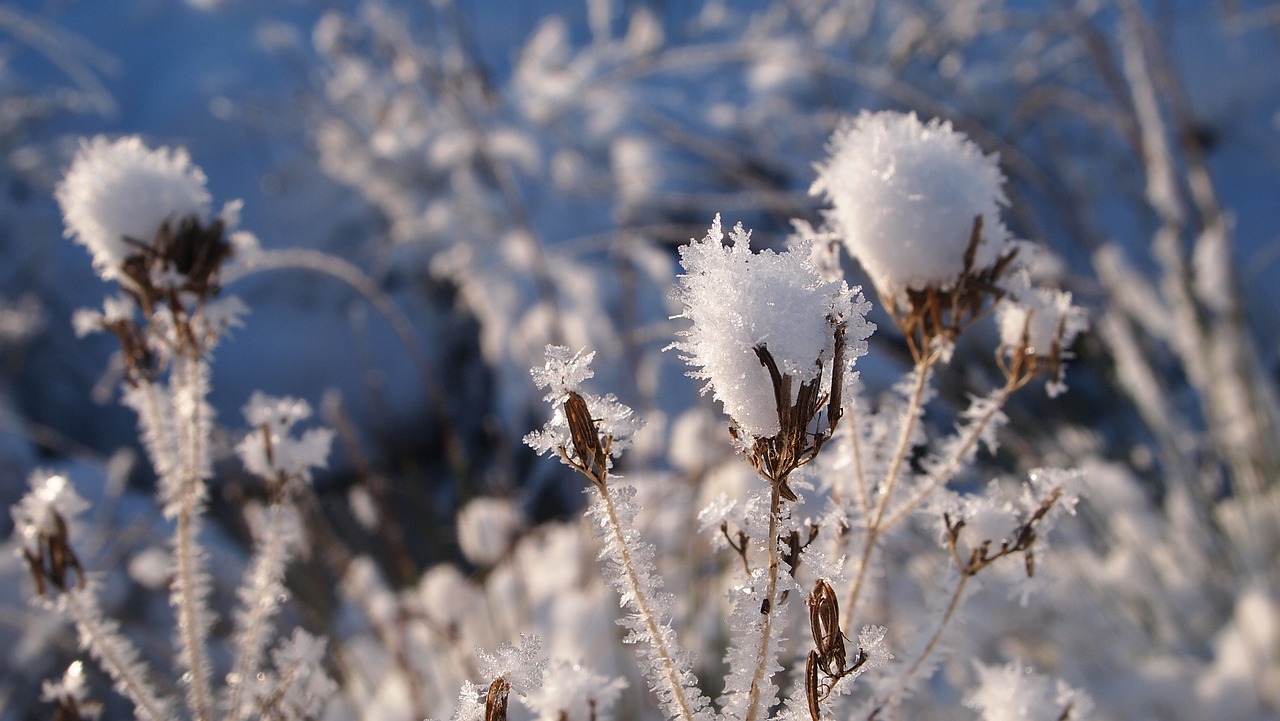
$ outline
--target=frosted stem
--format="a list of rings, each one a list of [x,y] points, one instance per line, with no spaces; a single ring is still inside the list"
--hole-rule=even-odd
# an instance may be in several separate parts
[[[205,400],[200,373],[200,359],[183,353],[176,359],[174,371],[176,378],[174,398],[177,430],[181,439],[179,477],[173,489],[178,498],[165,500],[177,505],[174,541],[177,569],[171,592],[171,604],[177,608],[180,645],[179,661],[189,672],[187,699],[196,721],[206,721],[212,718],[209,682],[209,664],[206,654],[208,612],[205,595],[205,574],[197,540],[204,497],[202,459],[205,436],[203,407]],[[195,349],[187,349],[193,356]]]
[[[116,689],[133,703],[137,717],[149,721],[165,721],[172,718],[169,701],[157,695],[146,677],[146,669],[138,659],[138,652],[120,632],[114,621],[104,619],[95,594],[94,585],[85,588],[69,590],[62,608],[74,621],[81,646],[89,651],[113,680]]]
[[[768,538],[768,555],[767,580],[762,608],[763,621],[760,631],[760,642],[757,651],[748,694],[748,701],[744,721],[754,721],[761,716],[761,705],[769,701],[762,698],[762,687],[767,679],[767,673],[772,655],[770,650],[772,634],[772,621],[776,613],[776,594],[779,564],[778,551],[778,529],[781,506],[780,489],[786,478],[771,484],[770,511]]]
[[[278,599],[283,591],[280,580],[290,556],[290,534],[288,526],[297,522],[285,516],[293,509],[282,502],[272,503],[266,512],[263,534],[240,594],[241,609],[237,622],[238,627],[236,641],[237,655],[227,679],[230,692],[227,719],[237,721],[247,715],[248,711],[243,707],[244,693],[248,677],[263,660],[265,647],[269,636],[269,622],[279,607]]]
[[[909,685],[916,674],[936,649],[944,631],[954,616],[959,604],[968,581],[971,575],[967,573],[962,573],[942,618],[934,632],[919,655],[909,668],[900,678],[898,683],[868,716],[868,721],[876,719],[880,713],[896,702],[898,697]]]
[[[955,474],[975,449],[992,420],[998,415],[1012,393],[1020,387],[1016,380],[1011,378],[999,392],[994,402],[976,419],[971,423],[962,442],[941,467],[930,473],[925,483],[881,524],[881,532],[887,531],[909,515],[934,490],[950,481]]]
[[[660,677],[668,687],[672,706],[677,713],[672,715],[686,721],[693,721],[695,717],[694,706],[687,697],[682,680],[683,672],[675,658],[674,649],[669,647],[663,627],[653,609],[651,601],[632,557],[630,545],[612,497],[606,486],[597,486],[605,508],[610,532],[618,550],[617,557],[630,597],[628,603],[643,623],[660,671]]]
[[[936,353],[927,353],[920,358],[915,366],[913,387],[901,420],[899,438],[881,489],[875,510],[867,523],[863,547],[858,569],[844,605],[842,627],[850,627],[870,565],[875,546],[882,532],[881,522],[901,472],[901,468],[912,445],[911,440],[922,405],[930,369],[936,358]]]

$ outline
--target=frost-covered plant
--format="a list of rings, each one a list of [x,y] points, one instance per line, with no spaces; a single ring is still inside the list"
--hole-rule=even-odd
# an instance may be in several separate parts
[[[726,411],[736,446],[767,485],[738,502],[721,495],[700,513],[699,524],[739,557],[743,573],[728,588],[731,610],[724,622],[728,635],[720,713],[728,719],[819,719],[841,712],[857,678],[890,662],[884,628],[867,625],[859,635],[856,648],[846,648],[844,628],[867,615],[858,604],[874,555],[890,526],[920,511],[944,522],[943,545],[950,557],[955,581],[928,634],[922,627],[907,635],[907,660],[879,672],[857,713],[873,718],[893,711],[932,670],[944,646],[943,637],[977,575],[1010,555],[1020,557],[1027,577],[1035,575],[1037,544],[1063,509],[1073,510],[1079,490],[1074,475],[1053,471],[1035,473],[1019,497],[1004,499],[998,483],[982,494],[958,497],[944,487],[972,457],[979,437],[994,445],[991,425],[1007,395],[1051,365],[1043,357],[1052,347],[1056,364],[1079,327],[1079,318],[1058,319],[1043,338],[1031,320],[1039,308],[1024,312],[1021,333],[998,353],[1011,356],[1006,386],[991,399],[979,399],[965,427],[929,453],[922,475],[905,469],[903,460],[927,443],[903,416],[855,417],[848,432],[840,422],[862,405],[844,392],[858,390],[851,362],[865,353],[873,326],[864,319],[870,305],[842,282],[823,281],[804,243],[784,253],[751,252],[749,234],[739,223],[726,246],[718,217],[706,237],[681,248],[683,270],[677,293],[691,326],[675,345]],[[641,668],[668,718],[693,719],[710,712],[689,663],[678,650],[671,607],[652,570],[653,549],[636,535],[631,494],[621,496],[611,478],[620,418],[631,419],[631,410],[577,389],[591,374],[588,355],[550,346],[545,367],[533,371],[538,386],[548,388],[554,414],[545,427],[525,440],[542,454],[551,451],[593,483],[602,498],[589,513],[605,536],[606,577],[622,596],[632,640],[643,643]],[[846,465],[822,464],[817,490],[808,480],[793,489],[791,482],[835,436],[840,453],[854,455],[855,479]],[[794,592],[805,596],[813,647],[799,653],[786,642],[798,625],[787,598]],[[783,694],[777,677],[797,655],[805,660],[791,667],[791,685]],[[819,511],[796,490],[826,497],[827,508]],[[860,560],[849,575],[843,561],[851,552]],[[801,520],[792,511],[802,504],[812,515]],[[914,376],[923,379],[925,358],[920,358]],[[905,495],[897,474],[908,476]]]
[[[692,672],[692,660],[680,647],[670,623],[672,596],[665,590],[653,564],[654,548],[639,537],[633,526],[637,507],[631,502],[636,492],[633,487],[612,482],[610,475],[614,455],[624,447],[640,427],[631,410],[611,395],[601,397],[579,391],[581,383],[594,375],[589,366],[594,353],[573,353],[563,346],[548,346],[545,367],[533,370],[535,384],[549,391],[545,399],[552,404],[553,414],[542,430],[527,435],[526,442],[541,454],[553,451],[561,460],[591,481],[600,496],[589,512],[603,545],[606,580],[619,594],[629,614],[618,622],[628,629],[627,643],[638,643],[645,674],[667,717],[687,720],[712,718],[708,701],[697,685]]]
[[[247,233],[225,237],[227,227],[234,224],[238,204],[229,204],[219,218],[207,218],[210,201],[203,174],[182,149],[151,150],[136,136],[113,141],[100,137],[84,143],[56,192],[70,236],[91,251],[95,268],[104,280],[119,282],[124,296],[107,299],[103,311],[80,311],[74,320],[78,333],[108,330],[120,341],[125,403],[138,412],[140,435],[158,478],[158,494],[164,516],[173,522],[171,602],[176,616],[176,660],[190,717],[198,721],[215,718],[302,718],[315,714],[333,686],[299,636],[272,654],[276,664],[301,664],[270,675],[263,662],[272,634],[269,622],[283,596],[283,569],[298,546],[300,533],[294,498],[310,480],[312,467],[325,466],[333,432],[313,428],[294,439],[289,430],[311,412],[305,402],[254,395],[244,412],[253,429],[236,448],[246,468],[266,482],[270,504],[258,520],[257,546],[240,592],[241,608],[235,613],[235,656],[224,696],[213,687],[211,584],[207,552],[200,539],[213,467],[213,411],[208,402],[211,352],[246,309],[236,297],[219,298],[221,273],[237,247],[249,249],[255,242]],[[169,719],[175,714],[174,703],[160,692],[132,643],[120,633],[117,621],[104,617],[98,602],[99,584],[77,561],[68,524],[86,507],[60,474],[33,476],[31,492],[14,508],[15,527],[39,597],[75,622],[81,645],[97,659],[142,719]],[[58,696],[58,704],[79,703],[77,698]],[[244,691],[252,677],[259,679],[247,696]]]

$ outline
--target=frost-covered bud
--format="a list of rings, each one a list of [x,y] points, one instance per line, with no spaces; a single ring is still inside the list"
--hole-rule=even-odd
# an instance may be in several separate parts
[[[1010,350],[1023,349],[1026,353],[1048,356],[1054,347],[1067,348],[1087,325],[1084,310],[1072,304],[1072,295],[1068,292],[1051,289],[1034,289],[1005,298],[996,306],[996,316],[999,327],[1002,346]]]
[[[31,553],[38,553],[41,539],[65,533],[65,524],[75,518],[89,507],[89,503],[78,494],[65,475],[35,471],[29,478],[30,491],[19,500],[10,510],[16,532],[24,549]]]
[[[1087,328],[1087,318],[1083,309],[1072,304],[1070,292],[1043,288],[1027,288],[1010,293],[996,305],[996,317],[1001,339],[1001,348],[1009,372],[1027,377],[1045,370],[1049,370],[1048,391],[1052,397],[1066,390],[1062,382],[1063,361],[1070,357],[1069,349],[1078,334]]]
[[[310,417],[312,408],[305,401],[291,398],[276,398],[256,391],[243,409],[246,420],[253,429],[236,445],[236,451],[247,470],[269,482],[276,482],[282,479],[296,479],[309,483],[312,468],[325,468],[334,433],[331,429],[323,428],[308,429],[299,436],[291,435],[294,424]]]
[[[563,462],[601,484],[611,464],[611,458],[629,446],[632,438],[642,425],[642,421],[634,416],[631,408],[619,402],[612,393],[603,397],[580,391],[581,383],[594,375],[590,365],[595,353],[573,353],[565,346],[547,345],[546,362],[542,368],[533,368],[531,372],[536,386],[549,390],[544,399],[553,405],[552,416],[540,430],[527,434],[523,441],[540,454],[555,452]]]
[[[88,507],[88,503],[76,493],[65,475],[35,471],[29,478],[31,490],[10,509],[20,546],[19,552],[26,562],[31,573],[37,595],[43,596],[50,585],[59,590],[68,589],[67,574],[73,572],[77,585],[84,585],[83,571],[70,544],[69,523]]]
[[[813,264],[809,248],[802,244],[782,254],[767,250],[754,254],[750,248],[750,233],[739,224],[730,233],[731,244],[726,246],[718,214],[705,238],[680,247],[683,269],[676,295],[685,307],[681,316],[692,324],[673,345],[695,369],[689,376],[707,381],[704,391],[710,390],[740,431],[753,438],[773,437],[780,432],[779,410],[771,371],[762,361],[761,349],[767,350],[781,375],[789,379],[793,402],[802,385],[820,380],[825,369],[831,369],[836,353],[836,328],[844,324],[843,365],[866,353],[866,339],[875,327],[864,319],[870,307],[857,288],[850,289],[844,282],[823,282]]]
[[[44,681],[42,685],[41,700],[54,704],[57,708],[54,714],[55,719],[72,719],[95,718],[100,715],[101,705],[91,701],[86,681],[83,662],[78,660],[71,663],[58,682]]]
[[[545,664],[540,654],[541,642],[538,636],[527,636],[522,634],[519,646],[503,642],[492,655],[477,647],[476,654],[482,676],[487,679],[504,679],[519,695],[524,696],[540,686]]]
[[[192,163],[186,150],[163,147],[151,150],[136,136],[113,140],[98,136],[83,143],[55,194],[64,215],[66,234],[91,252],[95,269],[104,280],[119,279],[124,260],[140,252],[140,244],[149,244],[163,225],[190,217],[202,219],[208,215],[211,202],[204,173]]]
[[[482,497],[471,500],[459,513],[457,520],[458,541],[463,554],[471,563],[481,566],[491,566],[503,558],[510,549],[523,524],[522,515],[514,502],[510,499],[491,497]]]
[[[863,113],[840,128],[831,139],[829,159],[820,165],[810,193],[824,195],[833,206],[828,215],[851,255],[859,261],[872,280],[882,301],[891,308],[904,306],[907,291],[931,288],[950,290],[966,271],[965,261],[976,219],[981,217],[981,235],[975,249],[971,269],[979,271],[993,267],[1010,251],[1010,236],[1000,217],[1000,207],[1008,204],[1002,189],[1004,178],[995,155],[987,155],[947,122],[921,123],[914,114],[888,112]]]

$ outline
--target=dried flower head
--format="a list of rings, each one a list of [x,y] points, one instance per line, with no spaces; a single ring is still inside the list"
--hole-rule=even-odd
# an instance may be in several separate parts
[[[1049,377],[1047,388],[1052,397],[1066,388],[1062,382],[1065,360],[1070,357],[1069,349],[1078,334],[1088,327],[1084,309],[1073,305],[1070,292],[1041,288],[1023,288],[1008,295],[997,304],[995,312],[1001,339],[1001,346],[997,356],[1007,376],[1016,381],[1026,380],[1047,370]]]

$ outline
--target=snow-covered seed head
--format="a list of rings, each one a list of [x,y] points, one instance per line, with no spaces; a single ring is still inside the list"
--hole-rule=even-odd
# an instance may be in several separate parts
[[[120,279],[125,261],[150,243],[163,226],[188,218],[204,219],[209,214],[211,199],[203,172],[193,165],[186,150],[163,147],[152,151],[137,135],[112,141],[103,135],[82,142],[78,153],[55,193],[64,215],[66,234],[92,252],[95,269],[105,280]]]
[[[726,246],[718,215],[705,237],[680,248],[683,270],[675,295],[685,306],[681,317],[690,320],[690,327],[679,334],[684,338],[672,345],[694,369],[688,375],[707,381],[703,392],[710,391],[730,416],[741,444],[749,446],[755,439],[777,437],[783,430],[782,417],[799,399],[805,386],[820,392],[815,398],[830,391],[832,377],[843,378],[854,359],[867,353],[866,339],[875,327],[864,319],[870,307],[857,288],[850,289],[843,281],[825,282],[819,276],[806,245],[779,254],[769,250],[753,253],[750,248],[750,233],[739,224],[729,234],[732,243]]]
[[[327,428],[311,428],[295,436],[293,429],[297,423],[310,417],[312,412],[309,404],[304,400],[286,397],[274,397],[255,391],[243,409],[244,417],[252,429],[237,445],[235,449],[246,469],[266,482],[273,491],[280,492],[295,483],[310,483],[313,468],[326,469],[334,432]]]
[[[84,584],[83,571],[71,546],[68,522],[88,508],[88,503],[78,495],[65,475],[36,471],[28,478],[31,489],[11,510],[15,533],[20,539],[20,553],[27,563],[36,587],[37,595],[44,596],[48,585],[60,590],[67,589],[67,573],[74,573],[77,585]]]
[[[997,156],[987,155],[946,121],[920,122],[914,114],[865,112],[838,129],[831,141],[829,159],[820,165],[810,193],[824,195],[832,205],[827,217],[849,252],[868,273],[882,302],[908,334],[924,341],[953,337],[997,290],[994,284],[1012,257],[1011,238],[1000,217],[1000,207],[1007,205]]]
[[[1004,179],[994,155],[984,155],[978,147],[944,121],[920,122],[914,113],[864,112],[838,130],[830,142],[830,158],[820,166],[810,193],[825,195],[832,205],[830,216],[852,256],[860,261],[885,301],[908,290],[930,287],[947,288],[955,283],[964,269],[964,259],[975,217],[981,217],[983,230],[973,261],[974,269],[990,268],[1007,250],[1009,236],[1000,219],[1000,206],[1008,204],[1002,190]]]
[[[554,452],[564,462],[600,486],[605,484],[614,457],[629,445],[633,436],[643,424],[634,416],[631,408],[621,403],[611,394],[602,397],[579,390],[582,382],[594,376],[590,366],[594,353],[572,352],[565,346],[547,345],[545,366],[530,370],[536,385],[549,391],[543,399],[552,404],[552,416],[540,430],[527,434],[523,441],[540,454]]]
[[[1044,371],[1049,372],[1048,391],[1052,397],[1063,391],[1062,377],[1064,362],[1070,356],[1069,349],[1077,335],[1087,327],[1087,321],[1083,309],[1072,304],[1070,292],[1041,288],[1026,288],[1006,296],[996,305],[996,316],[1002,344],[996,356],[1007,377],[1016,382],[1024,382]]]

